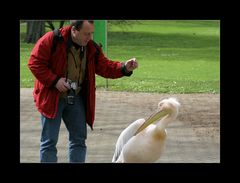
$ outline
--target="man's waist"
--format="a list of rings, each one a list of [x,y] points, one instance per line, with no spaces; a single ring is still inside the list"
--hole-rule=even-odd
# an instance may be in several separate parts
[[[80,96],[82,92],[81,87],[79,87],[75,90],[73,90],[75,95],[76,96]],[[68,95],[70,90],[69,90],[65,92],[61,92],[60,94],[60,97],[67,97]],[[72,89],[71,88],[71,90],[72,90]]]

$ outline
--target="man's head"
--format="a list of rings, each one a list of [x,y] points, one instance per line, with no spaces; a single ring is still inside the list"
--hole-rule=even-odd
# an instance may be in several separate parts
[[[94,21],[86,20],[72,20],[70,21],[72,26],[71,31],[72,40],[77,44],[81,46],[86,46],[90,39],[91,40],[93,38],[94,28]]]

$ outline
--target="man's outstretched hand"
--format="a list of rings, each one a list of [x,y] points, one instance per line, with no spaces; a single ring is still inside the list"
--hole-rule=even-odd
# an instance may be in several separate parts
[[[130,59],[125,62],[125,66],[127,71],[130,72],[137,68],[138,66],[138,64],[136,58],[132,58]]]

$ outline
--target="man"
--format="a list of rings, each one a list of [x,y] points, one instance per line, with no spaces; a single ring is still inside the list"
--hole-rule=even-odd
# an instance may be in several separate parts
[[[41,114],[42,131],[41,135],[40,152],[40,162],[57,162],[57,150],[56,146],[61,122],[63,120],[69,133],[69,162],[85,162],[86,152],[86,146],[85,141],[87,137],[87,123],[93,129],[95,113],[95,73],[103,77],[113,79],[131,75],[133,70],[137,68],[138,64],[135,58],[126,61],[122,63],[118,61],[112,61],[105,57],[101,49],[92,39],[94,31],[94,22],[87,20],[72,20],[70,26],[63,27],[59,31],[61,41],[58,42],[54,52],[52,50],[54,39],[54,32],[49,32],[39,39],[32,51],[28,64],[30,70],[36,78],[33,94],[37,109]]]

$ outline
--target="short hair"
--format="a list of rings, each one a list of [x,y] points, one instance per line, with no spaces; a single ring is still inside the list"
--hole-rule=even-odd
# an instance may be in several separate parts
[[[84,20],[70,20],[71,26],[73,26],[78,30],[82,28]],[[92,20],[86,20],[90,23],[92,24],[95,22]]]

